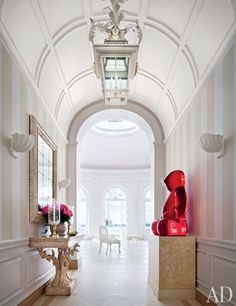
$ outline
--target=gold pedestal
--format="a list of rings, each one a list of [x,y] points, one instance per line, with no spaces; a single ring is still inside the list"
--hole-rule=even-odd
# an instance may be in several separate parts
[[[184,237],[151,236],[149,240],[149,270],[148,283],[159,300],[195,299],[195,265],[196,241],[195,237],[188,236]]]

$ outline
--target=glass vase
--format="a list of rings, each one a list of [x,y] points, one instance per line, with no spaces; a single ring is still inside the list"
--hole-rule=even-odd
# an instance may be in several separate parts
[[[52,198],[52,199],[49,200],[48,207],[48,223],[50,224],[51,228],[51,233],[52,231],[51,237],[58,237],[58,236],[56,232],[56,227],[60,222],[60,203],[57,202],[57,200]]]

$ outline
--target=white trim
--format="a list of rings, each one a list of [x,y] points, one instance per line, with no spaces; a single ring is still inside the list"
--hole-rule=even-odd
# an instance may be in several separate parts
[[[19,50],[16,47],[5,27],[3,23],[0,20],[0,40],[4,46],[11,58],[13,62],[14,62],[21,72],[23,76],[30,84],[36,93],[46,110],[55,126],[63,138],[66,143],[67,143],[67,139],[64,133],[55,118],[44,97],[37,86],[32,75],[23,59],[20,54]]]
[[[20,204],[21,198],[20,177],[21,165],[20,161],[22,153],[19,153],[17,159],[11,158],[11,173],[12,171],[11,178],[12,178],[11,185],[11,192],[12,196],[11,198],[12,212],[13,237],[18,238],[20,235]],[[11,124],[13,129],[11,130],[12,134],[17,133],[15,132],[21,133],[20,119],[21,113],[21,78],[18,70],[13,62],[11,64],[11,94],[12,120]]]
[[[2,44],[0,42],[0,133],[2,136],[2,120],[3,106],[3,102],[2,95],[3,97],[2,88],[2,80],[3,68],[2,64],[3,48]],[[2,155],[3,149],[1,141],[0,144],[0,197],[2,197],[2,187],[3,173],[2,169],[3,157],[3,153]],[[0,207],[0,240],[4,239],[3,238],[3,224],[2,219],[3,221],[2,214],[3,204],[1,204]]]
[[[214,201],[214,234],[217,239],[222,238],[223,228],[223,182],[223,159],[219,159],[215,158],[214,163],[214,193],[213,197]],[[214,132],[217,134],[224,135],[223,112],[224,105],[223,104],[223,64],[221,63],[218,67],[215,73],[214,78],[215,87],[214,100]]]
[[[6,240],[0,241],[0,251],[3,250],[9,249],[12,248],[21,247],[25,247],[29,246],[29,238],[21,238],[23,239],[18,239]]]
[[[233,156],[236,156],[236,84],[236,44],[235,42],[233,49],[233,81],[234,87],[233,85],[234,90],[233,95],[233,140]],[[236,183],[236,161],[234,157],[233,164],[233,184],[234,188],[233,189],[233,239],[236,240],[236,187],[235,189]],[[235,13],[236,11],[236,2],[235,4]]]
[[[164,142],[165,143],[172,134],[173,134],[180,124],[184,119],[187,111],[189,111],[189,108],[191,104],[198,94],[204,85],[211,76],[214,71],[215,71],[215,67],[221,62],[226,54],[233,45],[235,41],[236,27],[236,23],[234,22],[219,47],[216,51],[214,56],[202,75],[202,76],[197,85],[192,93],[192,94],[178,118],[169,132],[166,136]]]

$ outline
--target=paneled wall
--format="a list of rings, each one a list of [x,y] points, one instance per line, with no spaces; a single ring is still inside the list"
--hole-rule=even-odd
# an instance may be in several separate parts
[[[197,256],[198,264],[197,276],[198,278],[198,287],[205,294],[210,291],[211,285],[217,284],[234,286],[232,280],[236,278],[235,260],[232,260],[233,255],[235,259],[235,246],[228,259],[225,242],[230,241],[236,241],[236,143],[236,43],[234,43],[217,66],[200,91],[198,95],[192,103],[177,127],[169,137],[166,142],[166,171],[167,173],[174,169],[181,169],[186,173],[187,179],[187,186],[189,206],[189,222],[190,234],[198,236],[199,247]],[[201,134],[206,132],[225,135],[225,152],[222,158],[216,158],[216,155],[207,153],[200,148],[199,143],[199,139]],[[213,256],[208,254],[212,244],[215,240],[219,241],[214,245]],[[220,280],[220,273],[227,267],[233,267],[224,272],[224,277]],[[207,282],[202,279],[203,270],[207,275]],[[224,266],[216,264],[220,260]],[[212,271],[207,271],[210,265]],[[219,259],[222,255],[224,259]]]
[[[29,154],[25,153],[19,154],[19,159],[14,159],[9,153],[9,143],[11,135],[15,133],[29,133],[29,114],[33,114],[43,127],[58,147],[58,178],[64,178],[66,171],[65,165],[66,157],[66,140],[60,133],[57,128],[44,104],[39,100],[31,86],[25,80],[3,46],[0,43],[0,155],[0,264],[0,305],[15,305],[23,297],[22,290],[26,290],[28,294],[34,289],[36,285],[50,276],[50,271],[44,272],[48,269],[48,265],[45,271],[45,265],[38,255],[28,247],[28,240],[30,236],[38,234],[40,230],[40,225],[29,223]],[[18,244],[19,240],[24,242]]]
[[[236,240],[236,191],[235,187],[236,179],[236,76],[236,43],[230,49],[200,91],[199,95],[192,103],[180,124],[166,141],[166,169],[167,173],[172,170],[178,168],[186,172],[189,206],[189,214],[190,232],[201,237],[208,237],[227,240]],[[222,158],[216,158],[216,155],[207,153],[200,148],[199,143],[200,134],[207,133],[223,134],[225,138],[225,153]]]

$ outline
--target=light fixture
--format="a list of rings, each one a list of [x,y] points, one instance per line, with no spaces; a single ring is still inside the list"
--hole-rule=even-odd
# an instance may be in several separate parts
[[[210,153],[218,153],[217,156],[217,158],[219,158],[223,156],[224,152],[224,136],[222,135],[205,133],[201,135],[199,143],[202,149],[207,152]]]
[[[110,0],[111,5],[106,7],[105,10],[111,19],[106,23],[96,22],[91,18],[91,26],[89,36],[89,40],[93,43],[94,57],[94,72],[99,79],[101,78],[105,104],[112,105],[125,105],[127,102],[129,91],[129,80],[135,77],[137,70],[137,60],[139,45],[142,39],[142,31],[139,26],[137,19],[135,23],[129,24],[121,28],[120,24],[127,13],[125,10],[121,9],[121,5],[127,0]],[[125,35],[131,31],[137,33],[137,43],[135,44],[129,45]],[[103,44],[97,44],[93,41],[97,32],[101,32],[107,35],[107,38],[105,39]]]
[[[15,153],[16,152],[25,152],[29,151],[33,148],[35,144],[35,140],[33,135],[27,135],[16,133],[14,134],[13,134],[11,139],[10,142],[10,153],[14,158],[18,158],[17,154],[16,156]]]
[[[69,178],[65,178],[67,179],[64,179],[58,182],[58,186],[59,190],[68,188],[71,182],[71,179]]]

